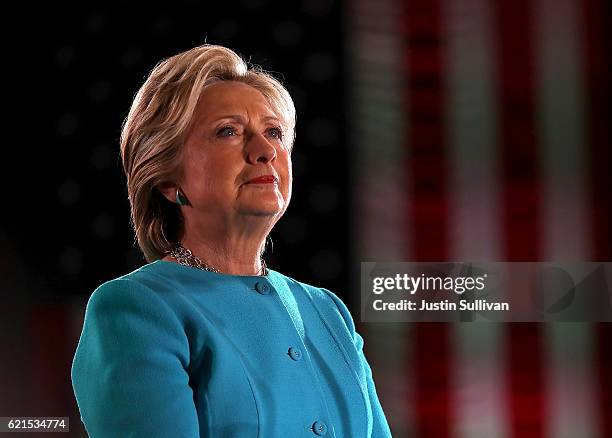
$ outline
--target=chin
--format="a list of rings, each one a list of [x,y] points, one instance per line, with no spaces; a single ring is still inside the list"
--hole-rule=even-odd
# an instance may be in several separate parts
[[[273,204],[266,205],[262,203],[258,203],[257,205],[243,205],[238,209],[244,214],[262,217],[269,216],[275,216],[279,214],[283,211],[283,206],[277,203]]]
[[[269,210],[255,209],[249,209],[247,210],[242,210],[242,214],[246,215],[263,218],[264,217],[274,217],[278,215],[281,211],[279,210],[273,211]]]
[[[247,214],[258,216],[272,216],[277,215],[284,210],[285,201],[280,194],[276,193],[275,196],[263,196],[251,197],[243,199],[238,208],[241,211]]]

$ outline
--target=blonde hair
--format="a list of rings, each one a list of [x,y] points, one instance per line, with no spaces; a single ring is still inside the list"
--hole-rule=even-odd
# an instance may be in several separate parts
[[[288,92],[279,81],[258,67],[248,65],[238,54],[222,46],[205,44],[163,60],[152,71],[136,95],[122,128],[121,137],[121,156],[127,180],[128,196],[131,208],[131,220],[138,244],[148,262],[162,258],[181,238],[183,231],[182,215],[179,206],[167,200],[156,187],[159,183],[180,180],[182,148],[198,100],[205,86],[218,81],[236,81],[244,83],[260,91],[282,122],[289,147],[292,147],[295,137],[295,107]]]

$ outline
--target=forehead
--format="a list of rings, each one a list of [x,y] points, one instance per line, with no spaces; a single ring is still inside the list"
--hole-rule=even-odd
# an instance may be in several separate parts
[[[278,116],[260,91],[244,83],[233,81],[222,81],[211,84],[205,88],[200,96],[195,111],[195,117],[201,121],[214,117],[237,114],[242,114],[247,113],[251,116],[259,115],[260,116]]]

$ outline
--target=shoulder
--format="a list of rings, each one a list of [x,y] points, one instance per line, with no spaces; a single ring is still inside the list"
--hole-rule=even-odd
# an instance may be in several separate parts
[[[297,280],[280,273],[276,272],[277,275],[281,276],[288,285],[296,287],[304,292],[313,302],[318,308],[325,309],[327,314],[339,316],[343,321],[347,328],[351,333],[355,333],[355,326],[352,316],[345,303],[333,292],[323,287],[314,286]]]
[[[135,316],[145,314],[153,318],[172,318],[173,313],[169,305],[155,289],[145,281],[142,282],[143,272],[138,270],[114,279],[109,280],[96,287],[89,299],[86,306],[85,319],[92,318],[110,318],[121,314]]]
[[[91,295],[86,306],[81,337],[77,349],[78,363],[85,355],[103,352],[107,358],[114,357],[120,358],[125,356],[125,351],[130,351],[132,355],[144,351],[152,351],[167,346],[184,360],[186,356],[187,335],[185,334],[183,321],[173,307],[156,291],[128,274],[124,276],[107,281],[96,288]]]

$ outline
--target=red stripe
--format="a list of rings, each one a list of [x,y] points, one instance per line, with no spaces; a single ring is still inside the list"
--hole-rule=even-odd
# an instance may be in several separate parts
[[[502,184],[503,189],[502,222],[506,237],[505,245],[507,258],[511,261],[537,261],[539,257],[539,210],[540,200],[538,146],[536,141],[535,108],[534,100],[535,92],[533,57],[531,37],[533,32],[531,25],[532,5],[530,1],[521,0],[513,2],[498,2],[497,7],[499,34],[499,92],[500,100]]]
[[[596,357],[598,401],[598,415],[602,437],[612,437],[612,417],[610,414],[612,410],[612,324],[608,323],[600,323],[596,325],[597,331],[597,353]]]
[[[13,302],[9,297],[9,302],[2,305],[2,319],[0,319],[0,344],[2,348],[0,363],[0,416],[21,416],[30,415],[31,404],[34,398],[32,394],[35,388],[31,379],[31,360],[27,347],[30,341],[24,334],[27,333],[27,303]]]
[[[605,21],[610,17],[609,5],[603,0],[585,0],[582,26],[585,33],[585,76],[587,80],[588,108],[588,117],[587,132],[589,141],[590,169],[590,197],[592,205],[591,215],[594,249],[594,261],[612,261],[612,233],[610,229],[612,222],[612,200],[609,193],[612,186],[612,174],[608,166],[612,159],[612,134],[610,130],[610,100],[611,92],[610,79],[611,75],[610,60],[610,23]],[[596,324],[596,361],[598,419],[602,437],[612,436],[612,370],[612,325],[608,323]]]
[[[445,323],[437,323],[419,323],[415,332],[415,349],[416,359],[415,370],[410,371],[415,373],[416,409],[415,414],[417,437],[449,437],[453,421],[451,408],[450,391],[451,384],[450,379],[449,350],[449,325]]]
[[[609,42],[612,37],[609,22],[610,12],[604,0],[589,0],[584,3],[585,12],[582,27],[585,31],[586,71],[588,94],[589,113],[588,122],[588,133],[590,153],[590,177],[591,191],[593,240],[595,244],[595,261],[612,261],[612,198],[609,193],[612,186],[612,173],[609,166],[612,161],[612,136],[610,124],[612,117],[610,110],[610,100],[612,93],[610,82],[611,75]]]
[[[505,253],[507,261],[537,261],[540,256],[540,180],[538,170],[539,165],[535,115],[535,76],[532,38],[533,8],[532,2],[525,0],[512,2],[497,2],[499,95],[500,99],[500,131],[501,185],[503,189],[501,222],[505,238]],[[543,333],[541,325],[536,323],[514,323],[508,325],[507,335],[508,371],[506,377],[511,436],[519,437],[542,437],[546,435],[545,386],[542,343]]]
[[[412,195],[410,208],[412,227],[413,256],[420,261],[440,261],[446,259],[448,244],[448,205],[446,189],[448,172],[446,162],[444,138],[445,116],[444,105],[446,101],[444,94],[445,88],[444,83],[442,35],[440,20],[440,6],[437,0],[426,2],[408,2],[407,13],[408,110],[410,117],[408,141],[408,161],[407,166],[410,170],[412,180],[409,189]]]
[[[33,304],[30,313],[30,322],[28,327],[30,343],[29,347],[30,351],[29,357],[31,370],[31,387],[34,391],[29,395],[31,412],[29,415],[60,416],[66,416],[73,413],[74,404],[70,376],[70,372],[73,352],[71,342],[72,338],[69,332],[68,306],[39,304]]]
[[[440,5],[438,1],[406,2],[408,90],[407,100],[409,114],[408,155],[407,167],[410,171],[410,213],[412,248],[411,259],[421,261],[442,261],[447,259],[448,249],[448,229],[447,170],[444,133],[445,121],[445,96],[443,47]],[[419,437],[449,437],[451,432],[452,418],[450,392],[450,368],[449,325],[441,323],[419,323],[415,331],[415,369],[406,371],[415,373],[415,431]]]
[[[545,406],[546,389],[544,383],[545,373],[543,355],[544,348],[543,343],[543,327],[537,323],[509,323],[507,332],[508,366],[507,381],[511,436],[531,438],[546,436],[547,428]]]

